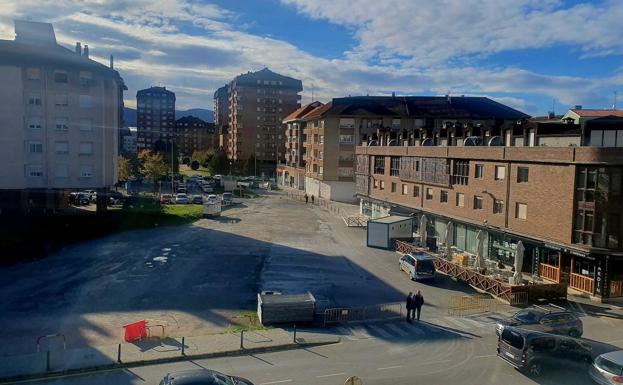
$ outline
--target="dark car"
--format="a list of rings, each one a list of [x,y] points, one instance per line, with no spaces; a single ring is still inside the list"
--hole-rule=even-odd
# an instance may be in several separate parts
[[[239,377],[226,375],[216,371],[208,369],[199,369],[193,370],[180,371],[167,374],[160,383],[160,385],[253,385],[252,381]]]
[[[497,355],[512,366],[532,377],[538,377],[547,369],[556,368],[566,370],[573,366],[586,370],[592,362],[592,346],[580,339],[510,327],[505,327],[498,338]]]
[[[192,198],[191,202],[194,204],[203,204],[203,196],[201,195],[193,195]]]
[[[526,329],[548,333],[567,335],[573,337],[580,337],[583,333],[583,325],[581,320],[573,313],[561,307],[552,305],[546,306],[535,306],[521,310],[508,319],[498,321],[496,328],[496,334],[499,336],[501,332],[505,327],[510,326],[520,327]]]
[[[122,204],[125,198],[123,194],[117,191],[111,191],[109,195],[109,201],[111,205],[117,205]]]

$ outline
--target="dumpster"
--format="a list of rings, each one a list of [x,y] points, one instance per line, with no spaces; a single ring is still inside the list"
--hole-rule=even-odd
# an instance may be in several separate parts
[[[413,233],[413,217],[393,216],[389,216],[367,221],[367,246],[386,249],[390,249],[393,244],[392,239],[398,239],[411,238]]]
[[[262,325],[280,324],[287,323],[295,323],[299,324],[310,323],[314,322],[315,306],[316,300],[312,294],[308,292],[304,294],[294,294],[286,295],[276,292],[263,292],[257,294],[257,312],[259,320]]]

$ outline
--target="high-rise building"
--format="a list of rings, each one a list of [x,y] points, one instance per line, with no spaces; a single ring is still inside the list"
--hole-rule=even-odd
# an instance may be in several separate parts
[[[258,172],[274,174],[277,162],[284,159],[285,143],[285,130],[281,119],[300,107],[300,93],[302,89],[302,81],[278,74],[266,68],[259,71],[240,75],[229,83],[228,120],[227,154],[229,159],[243,161],[254,155],[258,162]]]
[[[176,120],[176,129],[175,140],[179,153],[183,156],[192,156],[193,152],[198,151],[202,151],[212,149],[218,146],[218,139],[215,133],[215,129],[214,124],[206,122],[197,117],[188,115]]]
[[[216,132],[218,136],[218,147],[223,148],[227,147],[227,142],[228,120],[229,114],[228,110],[229,106],[228,85],[219,88],[214,94],[214,123]]]
[[[15,40],[0,40],[0,116],[2,120],[0,131],[1,164],[0,173],[0,208],[55,208],[63,204],[65,192],[74,189],[98,189],[98,209],[105,209],[105,191],[117,182],[118,132],[122,124],[124,83],[118,72],[113,69],[112,58],[108,67],[89,58],[89,48],[77,43],[75,49],[71,50],[57,44],[52,24],[26,21],[15,21]]]
[[[175,127],[175,94],[164,87],[152,87],[137,91],[137,147],[138,151],[145,149],[152,149],[159,143],[165,146],[174,141]]]

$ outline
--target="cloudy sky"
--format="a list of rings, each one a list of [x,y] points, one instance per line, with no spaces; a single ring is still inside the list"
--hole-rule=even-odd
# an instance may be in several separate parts
[[[309,102],[312,95],[321,100],[348,95],[379,94],[486,95],[533,115],[547,113],[555,102],[556,113],[576,104],[598,108],[612,108],[616,90],[623,106],[623,0],[244,0],[202,1],[180,0],[53,0],[4,0],[0,10],[0,39],[13,39],[13,19],[53,22],[59,43],[71,47],[78,41],[89,45],[94,59],[107,63],[109,54],[114,55],[116,66],[127,83],[126,104],[134,107],[136,90],[153,85],[163,85],[177,93],[179,108],[211,108],[213,91],[238,74],[265,67],[303,81],[303,102]]]

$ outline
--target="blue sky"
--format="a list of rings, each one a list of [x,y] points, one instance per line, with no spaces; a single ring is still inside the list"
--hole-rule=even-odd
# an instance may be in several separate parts
[[[189,0],[92,0],[74,1],[8,0],[0,10],[0,39],[13,38],[13,18],[53,22],[60,43],[71,47],[78,40],[90,46],[92,57],[105,63],[111,53],[129,88],[125,95],[127,105],[134,106],[136,90],[153,85],[165,85],[176,93],[179,108],[201,107],[211,108],[213,91],[238,74],[267,67],[275,71],[304,80],[303,102],[311,101],[312,84],[316,98],[325,101],[333,97],[364,94],[445,94],[489,96],[532,115],[544,114],[552,108],[552,100],[558,113],[576,104],[597,108],[612,108],[614,91],[618,91],[623,101],[623,0],[384,0],[221,0],[212,2]]]

